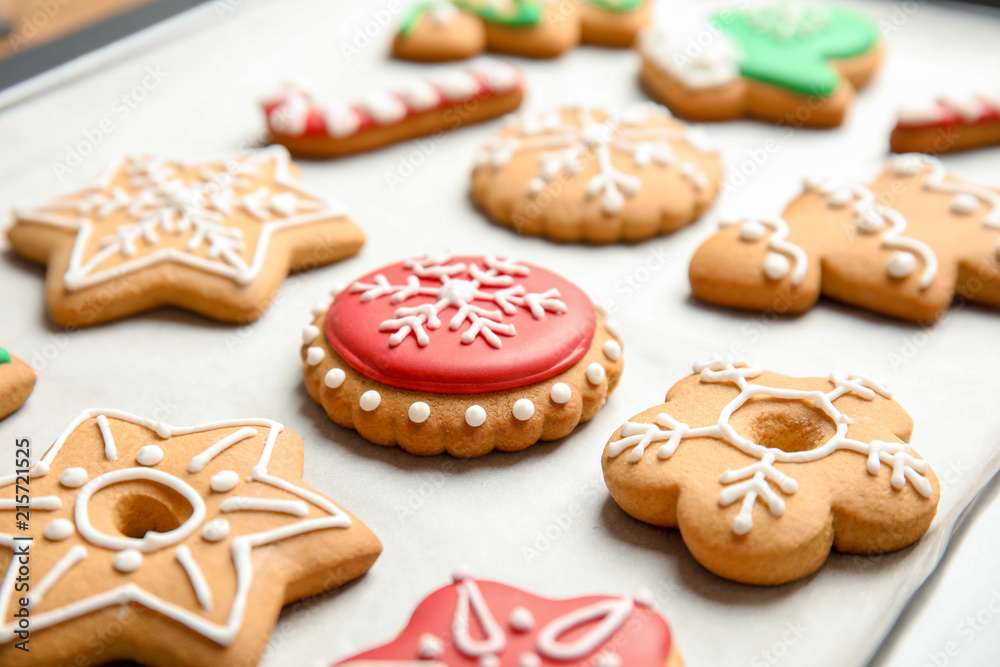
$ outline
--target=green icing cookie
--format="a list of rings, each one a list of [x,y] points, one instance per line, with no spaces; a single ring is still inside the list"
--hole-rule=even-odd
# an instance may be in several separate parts
[[[874,21],[862,13],[842,8],[778,4],[761,9],[715,13],[711,18],[713,24],[730,39],[741,55],[741,74],[745,77],[781,87],[806,96],[829,97],[840,86],[841,76],[828,59],[843,59],[858,56],[872,49],[879,40],[878,28]]]
[[[541,22],[544,15],[544,2],[540,0],[453,0],[454,4],[464,11],[475,14],[488,21],[512,27],[528,27],[537,25]]]
[[[10,355],[6,349],[0,346],[0,364],[10,363],[12,360]]]
[[[640,8],[644,4],[645,0],[585,0],[587,3],[605,11],[616,12],[630,12],[635,11]]]

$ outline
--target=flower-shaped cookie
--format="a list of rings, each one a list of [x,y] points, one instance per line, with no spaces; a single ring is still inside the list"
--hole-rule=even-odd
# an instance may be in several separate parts
[[[24,362],[15,356],[11,355],[5,348],[0,347],[0,419],[7,417],[23,405],[33,390],[36,379],[34,371]]]
[[[379,665],[438,667],[497,667],[504,665],[523,667],[683,667],[683,659],[673,641],[670,629],[663,617],[651,608],[650,595],[641,592],[634,598],[595,596],[561,600],[546,599],[504,584],[456,575],[454,583],[432,593],[416,609],[409,624],[394,641],[338,662],[333,667],[372,667]]]
[[[12,249],[29,260],[48,265],[45,299],[53,319],[63,326],[86,326],[166,305],[179,306],[222,321],[249,322],[261,317],[288,272],[327,264],[356,254],[365,240],[363,234],[347,216],[343,205],[329,201],[303,187],[284,147],[271,147],[254,153],[207,161],[173,161],[147,156],[126,157],[112,166],[96,185],[35,208],[15,211],[15,224],[7,231]]]
[[[608,442],[603,457],[604,478],[616,502],[631,516],[653,525],[677,528],[691,553],[703,566],[720,576],[744,583],[767,585],[791,582],[813,573],[823,565],[832,547],[842,552],[863,554],[882,553],[904,548],[924,535],[935,515],[939,496],[939,482],[927,463],[908,446],[913,421],[882,385],[864,376],[831,374],[829,378],[792,378],[717,357],[695,366],[695,373],[672,386],[664,402],[631,418]]]
[[[922,154],[894,155],[887,170],[872,184],[807,179],[805,191],[787,207],[781,218],[728,221],[696,251],[689,269],[693,295],[704,301],[725,306],[782,313],[801,313],[813,307],[821,293],[831,298],[906,320],[930,322],[942,316],[956,294],[975,302],[1000,308],[1000,191],[968,183],[949,175],[939,160]]]
[[[472,176],[472,195],[477,205],[495,222],[523,234],[545,236],[553,240],[604,243],[635,241],[674,231],[692,222],[716,199],[723,170],[719,154],[708,145],[701,133],[672,118],[666,109],[653,103],[640,103],[617,109],[569,107],[546,112],[513,116],[510,122],[480,150]]]
[[[0,590],[0,664],[73,664],[82,656],[93,662],[132,660],[145,664],[248,665],[257,663],[282,605],[340,585],[368,571],[382,548],[367,526],[302,482],[302,443],[297,434],[266,418],[179,428],[111,410],[89,410],[80,415],[30,471],[20,470],[0,481],[0,560],[9,563]],[[22,653],[15,645],[27,639],[20,618],[30,616],[30,653]],[[14,589],[23,568],[30,572],[30,587]]]

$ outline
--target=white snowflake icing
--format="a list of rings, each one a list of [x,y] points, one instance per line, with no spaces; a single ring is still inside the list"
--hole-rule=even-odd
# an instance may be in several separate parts
[[[434,330],[442,326],[441,313],[450,308],[457,310],[447,325],[450,330],[457,331],[468,321],[469,326],[461,335],[462,344],[472,344],[479,336],[494,348],[502,348],[501,336],[516,336],[515,325],[503,321],[504,315],[513,316],[522,308],[538,320],[544,320],[547,312],[564,313],[567,309],[558,289],[553,288],[541,293],[529,293],[515,278],[530,275],[530,269],[514,260],[485,256],[482,268],[476,263],[453,262],[448,255],[407,260],[403,265],[413,273],[403,285],[393,285],[381,274],[375,274],[373,283],[356,282],[350,288],[351,293],[361,293],[361,302],[366,303],[388,295],[392,304],[401,303],[416,296],[436,297],[436,302],[396,309],[393,318],[381,322],[379,331],[391,331],[390,346],[396,346],[411,335],[422,348],[431,342],[426,329]],[[420,279],[435,280],[438,285],[424,285]],[[497,308],[482,307],[475,302],[493,303]],[[469,278],[455,277],[468,274]]]
[[[565,122],[558,110],[512,117],[511,124],[518,131],[518,135],[496,137],[482,148],[477,158],[477,165],[498,168],[510,160],[518,152],[544,150],[539,159],[538,175],[529,182],[528,192],[532,197],[540,194],[551,181],[560,175],[571,176],[583,169],[589,161],[584,157],[590,152],[596,159],[599,172],[589,180],[585,191],[588,197],[601,197],[602,211],[614,215],[624,208],[625,197],[636,195],[643,183],[638,176],[621,171],[612,164],[612,155],[616,152],[631,155],[636,169],[642,169],[650,165],[669,166],[679,162],[680,173],[698,190],[708,187],[708,178],[692,161],[679,161],[671,140],[683,139],[700,150],[710,150],[702,136],[696,130],[653,126],[651,120],[671,117],[665,108],[652,103],[637,103],[621,109],[603,110],[607,120],[597,121],[593,110],[580,107],[572,108],[577,122]]]
[[[748,381],[763,374],[763,369],[749,366],[745,361],[728,359],[717,355],[709,361],[695,364],[694,369],[704,383],[733,383],[741,392],[725,406],[715,424],[697,427],[682,423],[665,413],[658,414],[651,424],[626,422],[621,429],[622,438],[607,447],[608,456],[614,458],[630,447],[629,463],[639,463],[648,447],[657,442],[663,442],[657,453],[658,460],[670,459],[683,439],[705,437],[722,440],[759,461],[739,469],[724,471],[719,480],[725,487],[719,495],[719,505],[726,506],[742,500],[742,505],[732,525],[733,532],[740,535],[748,533],[753,525],[752,511],[759,497],[773,516],[782,516],[786,501],[771,487],[772,482],[785,494],[795,494],[799,482],[775,467],[775,463],[805,463],[823,459],[838,451],[852,451],[866,456],[868,474],[877,475],[883,463],[892,467],[891,485],[900,490],[908,481],[921,496],[930,497],[933,493],[932,485],[924,475],[930,468],[927,462],[912,455],[908,444],[877,441],[867,443],[846,437],[852,419],[834,405],[834,401],[850,392],[865,400],[873,400],[877,394],[891,399],[891,393],[880,383],[860,374],[845,377],[837,373],[829,375],[834,388],[830,392],[798,390],[754,384]],[[836,424],[836,433],[820,447],[809,450],[790,452],[756,443],[740,435],[729,422],[735,411],[756,395],[770,396],[777,399],[810,401]]]
[[[134,156],[121,159],[105,173],[98,185],[31,210],[17,211],[18,220],[60,227],[79,231],[63,281],[68,291],[81,289],[160,262],[173,261],[229,278],[242,285],[256,278],[265,260],[271,233],[281,229],[345,215],[342,205],[324,200],[290,177],[288,152],[280,147],[270,147],[255,153],[213,163],[191,163],[170,161],[148,156]],[[237,209],[245,212],[263,224],[249,263],[244,254],[247,248],[243,229],[230,221]],[[253,178],[268,161],[274,164],[273,186],[263,185],[252,191]],[[124,213],[127,221],[107,230],[108,217]],[[104,233],[97,241],[97,250],[87,257],[89,243],[94,233]],[[129,187],[111,187],[123,170]],[[116,256],[123,262],[108,269],[101,266]],[[184,241],[181,248],[175,247],[178,239]]]

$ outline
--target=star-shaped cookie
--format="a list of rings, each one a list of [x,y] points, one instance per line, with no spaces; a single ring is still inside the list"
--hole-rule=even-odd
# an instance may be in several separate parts
[[[1000,191],[965,182],[950,175],[939,160],[923,154],[894,155],[884,173],[870,184],[807,178],[805,191],[788,206],[781,218],[749,219],[727,222],[695,252],[689,271],[693,294],[705,302],[745,309],[799,314],[811,308],[822,294],[833,299],[906,320],[932,322],[941,317],[956,294],[975,302],[1000,308]]]
[[[261,151],[216,160],[185,162],[146,156],[125,157],[112,165],[96,185],[35,208],[14,211],[15,223],[7,233],[13,250],[29,259],[48,266],[46,301],[54,321],[65,326],[87,326],[164,305],[180,306],[222,321],[249,322],[261,316],[288,272],[326,264],[354,255],[365,241],[362,231],[347,217],[344,207],[308,190],[297,177],[297,170],[283,147],[270,147]]]
[[[364,524],[301,481],[303,448],[299,435],[268,419],[250,419],[179,428],[108,409],[82,412],[31,470],[0,478],[0,564],[5,574],[0,586],[0,664],[73,664],[81,655],[93,662],[132,660],[149,665],[256,665],[283,604],[344,584],[368,571],[382,549],[378,540]],[[29,653],[15,647],[26,639],[18,622],[24,608],[30,616]],[[28,588],[17,586],[24,569],[28,570]]]

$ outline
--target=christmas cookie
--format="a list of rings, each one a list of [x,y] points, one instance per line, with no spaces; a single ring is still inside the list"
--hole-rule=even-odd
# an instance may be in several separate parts
[[[310,394],[337,424],[358,430],[368,441],[385,446],[397,445],[414,454],[432,455],[444,452],[460,457],[480,456],[494,450],[519,451],[538,441],[560,439],[596,414],[618,382],[623,366],[621,341],[618,330],[577,286],[550,271],[514,260],[485,256],[438,257],[414,259],[389,265],[359,278],[337,294],[331,304],[320,303],[302,334],[305,383]]]
[[[556,2],[545,0],[417,0],[405,15],[393,44],[393,55],[398,58],[425,62],[465,59],[486,51],[538,58],[554,58],[582,43],[612,47],[627,47],[634,41],[636,34],[649,23],[649,4],[644,0],[563,0]]]
[[[523,77],[517,68],[495,60],[482,59],[461,70],[446,71],[423,79],[415,79],[392,92],[379,91],[371,93],[350,104],[334,100],[323,100],[300,84],[289,84],[280,98],[267,102],[264,107],[272,142],[284,145],[295,155],[318,158],[335,157],[371,150],[396,142],[442,132],[493,118],[515,110],[520,104],[524,94]]]
[[[939,160],[919,153],[892,157],[889,167],[871,184],[807,179],[804,193],[794,200],[780,218],[729,221],[697,250],[688,271],[694,295],[706,302],[751,310],[796,313],[807,311],[823,295],[850,304],[911,321],[932,322],[940,318],[956,294],[978,303],[1000,308],[1000,191],[964,182],[948,174]]]
[[[606,243],[637,241],[676,230],[694,221],[717,197],[723,169],[719,153],[707,145],[701,133],[672,118],[665,108],[648,102],[617,109],[566,108],[516,117],[479,151],[472,177],[472,197],[480,208],[495,222],[523,234],[549,237],[554,240]]]
[[[884,53],[877,24],[866,15],[847,8],[783,3],[747,9],[720,11],[711,15],[703,31],[685,38],[662,31],[643,32],[638,41],[642,57],[641,82],[653,97],[686,118],[703,121],[729,120],[747,116],[797,127],[831,127],[840,125],[854,97],[854,91],[864,86],[878,69]]]
[[[694,366],[694,374],[673,385],[663,403],[630,418],[609,440],[602,459],[606,483],[616,502],[631,516],[657,526],[677,528],[694,558],[717,575],[746,584],[773,585],[802,579],[821,568],[832,547],[843,553],[870,554],[890,552],[910,545],[925,533],[935,515],[940,493],[938,481],[927,462],[908,446],[913,422],[884,386],[863,375],[832,374],[827,378],[793,378],[718,357]]]
[[[26,401],[33,390],[36,379],[35,373],[28,365],[18,358],[12,355],[4,348],[0,346],[0,419],[5,418],[20,408]]]
[[[652,607],[651,595],[642,591],[636,597],[592,596],[561,600],[543,598],[504,584],[457,575],[453,584],[437,590],[420,603],[406,628],[394,641],[338,662],[332,667],[372,667],[379,665],[438,667],[618,667],[683,667],[684,662],[667,623]]]
[[[253,665],[259,661],[282,606],[353,580],[368,571],[381,551],[380,542],[363,523],[302,482],[303,446],[299,435],[268,419],[239,420],[179,428],[116,411],[90,410],[77,417],[34,467],[0,479],[0,563],[6,573],[0,586],[0,663],[11,665],[59,665],[129,661],[150,665]],[[26,607],[30,620],[30,653],[17,648],[27,639],[22,618]],[[22,586],[20,573],[30,564],[30,586]],[[15,510],[27,493],[30,512]]]
[[[344,207],[304,188],[284,148],[273,147],[254,153],[216,160],[184,162],[145,156],[126,157],[113,165],[96,185],[35,208],[14,211],[15,222],[8,232],[11,249],[30,260],[47,265],[46,301],[53,320],[64,326],[87,326],[165,305],[182,307],[222,321],[249,322],[261,317],[288,272],[326,264],[357,254],[365,237],[346,214]]]
[[[1000,144],[1000,93],[966,91],[940,95],[921,104],[903,106],[899,111],[897,123],[891,134],[890,143],[891,150],[898,153],[916,152],[938,154]]]

